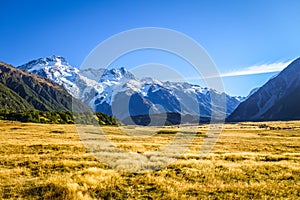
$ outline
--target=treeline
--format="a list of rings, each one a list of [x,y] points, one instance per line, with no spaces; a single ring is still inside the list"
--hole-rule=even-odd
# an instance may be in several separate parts
[[[4,109],[6,110],[0,110],[0,120],[7,120],[25,122],[41,123],[50,124],[72,124],[76,123],[85,124],[95,124],[97,123],[101,125],[119,125],[120,121],[113,116],[110,116],[103,113],[92,113],[88,112],[80,113],[74,113],[70,111],[52,111],[50,112],[34,110],[26,111],[15,111]]]

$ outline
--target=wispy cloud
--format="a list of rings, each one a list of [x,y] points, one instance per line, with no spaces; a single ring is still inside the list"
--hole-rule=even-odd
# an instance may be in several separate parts
[[[272,72],[277,72],[281,71],[286,67],[293,61],[291,60],[292,61],[283,62],[279,62],[267,64],[255,65],[241,69],[232,71],[231,72],[221,73],[220,76],[223,77],[239,76],[244,75],[260,74]]]
[[[293,60],[289,60],[291,61],[282,62],[268,63],[265,64],[255,65],[228,72],[212,75],[201,77],[202,76],[179,77],[175,74],[170,74],[169,72],[161,73],[160,72],[161,77],[155,77],[158,79],[162,81],[170,81],[177,82],[186,81],[190,81],[202,79],[203,80],[213,78],[228,77],[232,77],[246,75],[251,75],[267,73],[273,72],[277,72],[281,71],[290,64]],[[145,73],[145,71],[143,68],[143,73]],[[141,76],[139,77],[143,77],[145,76]]]

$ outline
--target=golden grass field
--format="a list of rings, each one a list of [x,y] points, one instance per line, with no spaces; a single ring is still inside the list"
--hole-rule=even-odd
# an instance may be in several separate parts
[[[211,154],[204,157],[200,156],[199,151],[207,129],[205,125],[196,127],[197,133],[192,144],[186,153],[177,160],[162,169],[143,173],[125,172],[117,171],[103,164],[87,151],[79,138],[75,125],[48,125],[2,121],[0,121],[0,199],[7,199],[300,199],[300,121],[226,124]],[[134,127],[122,127],[128,131],[155,132],[162,130],[169,130],[142,140],[130,137],[120,133],[120,127],[103,127],[108,138],[115,143],[118,148],[142,154],[146,151],[155,151],[167,145],[173,138],[175,134],[163,134],[176,132],[176,127],[160,128],[154,127],[141,129]]]

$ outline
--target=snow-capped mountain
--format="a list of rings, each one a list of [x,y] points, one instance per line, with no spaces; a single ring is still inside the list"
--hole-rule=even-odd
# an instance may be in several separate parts
[[[300,58],[298,58],[289,65],[281,72],[277,75],[273,77],[264,85],[258,89],[254,91],[250,97],[239,105],[233,113],[228,117],[228,121],[257,121],[280,120],[287,120],[300,119],[300,109],[299,105],[300,97]]]
[[[213,112],[218,113],[222,113],[226,115],[232,112],[239,103],[238,99],[212,89],[204,88],[197,85],[181,82],[162,82],[158,80],[150,78],[138,79],[132,74],[124,68],[117,69],[105,70],[102,76],[100,77],[99,82],[103,87],[104,89],[102,93],[96,93],[88,104],[93,106],[94,110],[116,116],[122,119],[124,119],[129,116],[145,115],[150,113],[154,114],[161,113],[178,113],[186,115],[198,116],[200,112],[201,117],[209,118]],[[215,105],[212,107],[212,98]]]
[[[66,59],[60,56],[52,56],[45,58],[40,58],[36,60],[31,61],[25,64],[18,67],[18,68],[29,72],[49,79],[62,86],[74,97],[79,99],[83,99],[85,93],[95,89],[98,92],[102,92],[103,88],[92,78],[88,78],[84,75],[95,74],[96,70],[83,70],[82,75],[78,68],[72,67],[66,60]]]
[[[51,57],[46,58],[42,58],[35,60],[34,60],[24,65],[17,67],[20,69],[25,70],[29,72],[49,79],[63,86],[67,89],[69,93],[78,98],[78,94],[79,90],[74,83],[76,77],[79,71],[78,69],[74,68],[68,64],[68,62],[62,57],[57,56],[53,56]]]
[[[196,85],[180,82],[162,82],[158,80],[150,78],[138,79],[125,68],[103,69],[92,69],[94,68],[80,70],[71,66],[63,57],[55,56],[45,58],[41,58],[30,62],[19,67],[19,68],[47,78],[65,87],[68,92],[90,106],[96,111],[103,112],[110,115],[114,115],[121,119],[133,116],[162,113],[178,113],[186,115],[199,116],[209,118],[212,113],[222,113],[226,115],[230,114],[237,106],[240,102],[238,98],[229,96],[224,93],[220,93],[212,89],[206,88]],[[226,105],[223,104],[222,99],[226,101]]]

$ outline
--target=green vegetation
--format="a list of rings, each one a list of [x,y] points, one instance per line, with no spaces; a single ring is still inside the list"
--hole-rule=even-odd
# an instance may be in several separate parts
[[[72,113],[68,111],[52,112],[45,112],[36,110],[28,111],[15,111],[3,110],[1,111],[0,112],[0,119],[24,122],[44,123],[57,124],[73,124],[74,122]]]
[[[95,113],[96,116],[100,125],[120,125],[121,123],[116,117],[107,115],[103,113],[99,112]]]
[[[27,110],[34,109],[34,107],[28,103],[25,99],[21,98],[18,94],[1,83],[0,84],[0,107],[5,109],[16,110]]]
[[[119,120],[112,116],[109,116],[105,114],[101,113],[95,113],[95,115],[89,112],[79,113],[75,113],[75,114],[69,111],[52,111],[50,112],[34,110],[26,111],[13,111],[5,109],[1,109],[3,110],[0,110],[0,120],[7,120],[24,122],[28,122],[48,124],[72,124],[76,123],[89,124],[94,124],[98,123],[101,125],[115,125],[120,124]],[[75,120],[74,118],[75,115]]]
[[[156,132],[158,133],[156,134],[175,134],[179,132],[176,130],[160,130]]]
[[[119,172],[107,167],[86,150],[79,138],[75,125],[23,123],[6,121],[0,121],[0,199],[57,199],[72,200],[87,199],[300,199],[300,121],[288,122],[263,122],[268,126],[282,128],[277,130],[266,129],[258,123],[227,124],[212,151],[208,156],[202,157],[199,153],[204,137],[196,137],[187,152],[176,161],[160,170],[144,173],[137,173]],[[133,137],[123,134],[122,131],[150,132],[157,133],[162,127],[130,127],[102,126],[107,138],[117,146],[128,151],[142,153],[149,151],[155,151],[169,144],[175,134],[155,134],[151,137]],[[206,133],[207,125],[197,126],[197,132]],[[179,131],[178,127],[167,127],[167,129],[174,132]],[[90,136],[96,136],[92,132]]]

